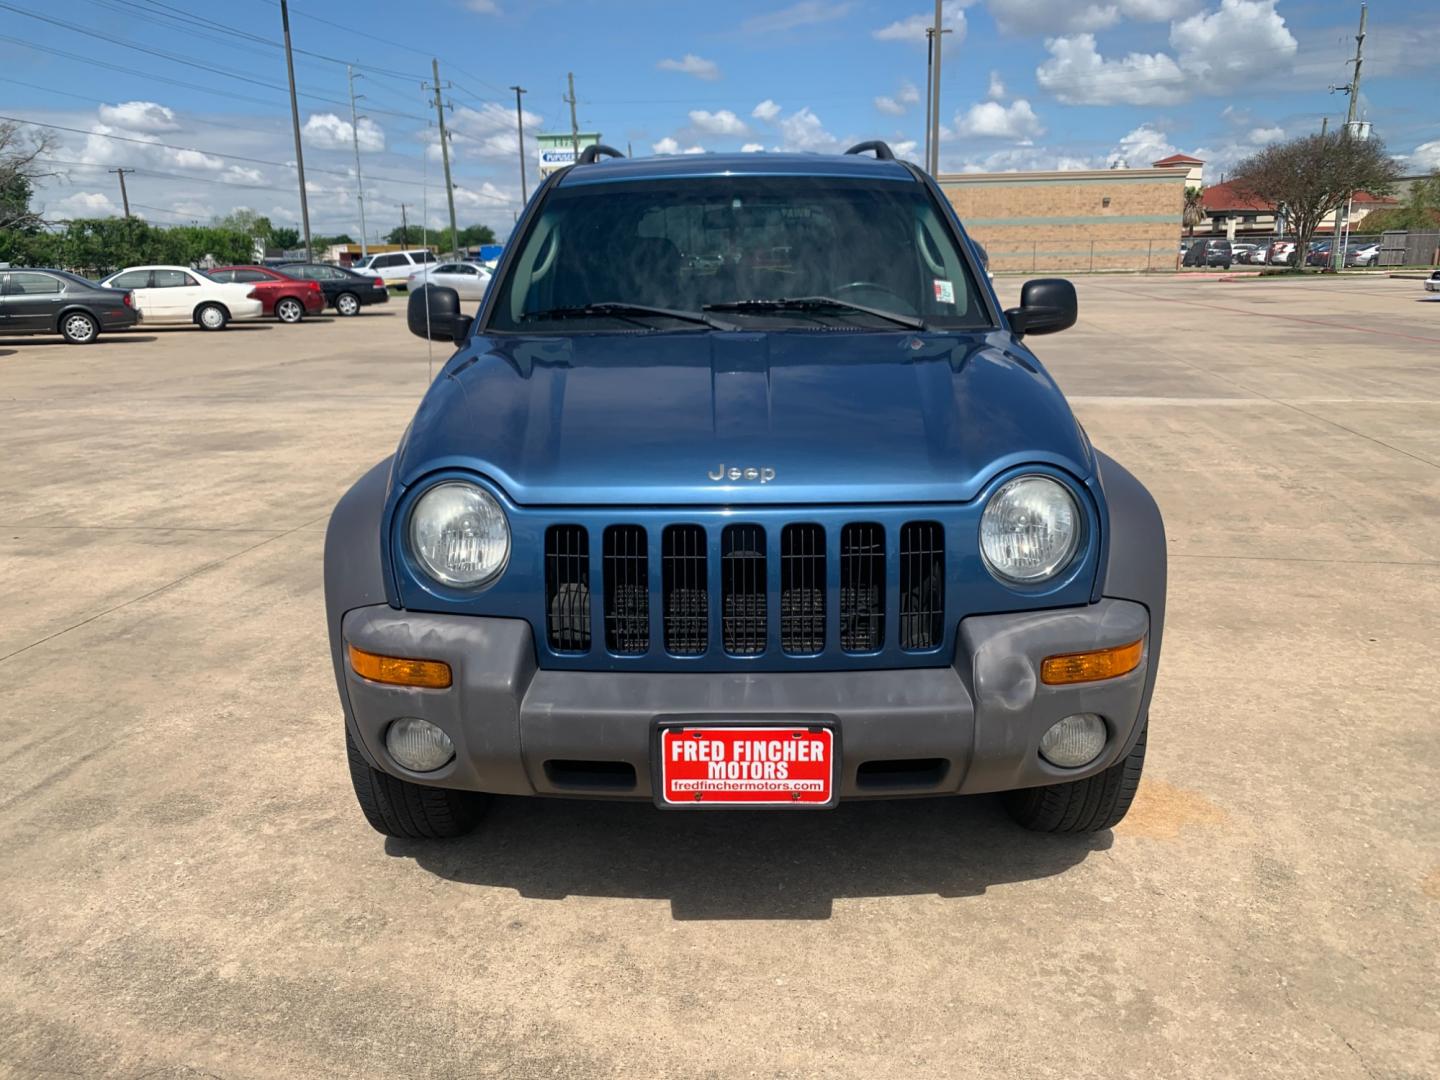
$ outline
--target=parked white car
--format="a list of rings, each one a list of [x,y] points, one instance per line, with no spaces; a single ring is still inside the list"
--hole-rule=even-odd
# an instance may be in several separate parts
[[[427,266],[412,272],[407,279],[407,288],[412,290],[427,283],[456,289],[462,300],[481,300],[491,280],[491,272],[480,264],[469,262],[453,262]]]
[[[416,268],[438,262],[435,253],[427,249],[416,249],[407,251],[379,253],[367,256],[353,263],[350,268],[359,272],[376,275],[384,280],[387,286],[404,286]]]
[[[161,323],[193,323],[208,331],[223,330],[231,320],[260,319],[263,305],[254,292],[254,285],[216,282],[199,271],[181,266],[154,265],[129,267],[107,277],[101,283],[104,287],[130,290],[146,324]]]
[[[1424,283],[1425,290],[1431,292],[1440,293],[1440,270],[1435,270],[1431,275]]]

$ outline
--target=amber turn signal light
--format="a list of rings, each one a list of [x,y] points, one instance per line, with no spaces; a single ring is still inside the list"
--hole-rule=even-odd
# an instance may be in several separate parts
[[[350,662],[355,673],[365,679],[393,685],[439,689],[448,688],[452,683],[452,674],[448,664],[438,661],[394,657],[371,653],[360,649],[351,644],[348,648]]]
[[[1101,650],[1057,655],[1046,658],[1041,664],[1041,682],[1050,685],[1061,685],[1109,679],[1129,673],[1139,666],[1143,653],[1144,638],[1128,644]]]

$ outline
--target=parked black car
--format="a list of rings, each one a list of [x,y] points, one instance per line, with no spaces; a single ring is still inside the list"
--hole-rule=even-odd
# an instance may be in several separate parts
[[[374,275],[360,273],[328,263],[285,263],[275,268],[296,278],[319,281],[325,295],[327,306],[333,306],[337,313],[343,316],[355,316],[363,306],[388,302],[389,294],[382,279]]]
[[[1230,241],[1223,239],[1196,239],[1186,250],[1182,260],[1182,266],[1220,266],[1226,269],[1230,268],[1234,258]]]
[[[69,344],[86,344],[95,341],[101,332],[133,328],[142,318],[129,291],[102,287],[89,280],[61,270],[27,268],[0,270],[0,337],[21,334],[59,334]]]

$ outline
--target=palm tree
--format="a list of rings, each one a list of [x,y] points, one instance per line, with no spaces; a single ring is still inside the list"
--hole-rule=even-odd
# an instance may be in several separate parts
[[[1193,236],[1193,230],[1195,226],[1204,222],[1205,218],[1205,210],[1203,204],[1203,188],[1190,186],[1185,189],[1184,203],[1182,221],[1188,230],[1188,235]]]

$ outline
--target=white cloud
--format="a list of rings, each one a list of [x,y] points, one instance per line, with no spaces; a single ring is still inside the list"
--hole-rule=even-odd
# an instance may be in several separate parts
[[[1174,59],[1166,54],[1131,53],[1120,59],[1106,59],[1098,54],[1093,33],[1081,33],[1048,39],[1045,44],[1052,56],[1036,69],[1037,83],[1065,103],[1094,105],[1111,104],[1164,105],[1180,103],[1188,96],[1185,75]]]
[[[241,185],[260,185],[265,183],[265,177],[263,173],[253,168],[231,165],[224,170],[224,179],[229,182]]]
[[[979,159],[942,159],[941,172],[946,173],[967,173],[1033,171],[1068,171],[1097,168],[1098,161],[1038,147],[1021,146],[998,150]]]
[[[893,96],[879,96],[874,99],[874,104],[878,111],[894,116],[904,115],[909,107],[919,102],[920,96],[917,87],[911,82],[907,80],[901,82],[900,90]]]
[[[691,123],[696,130],[707,134],[739,136],[749,133],[746,124],[737,117],[735,113],[729,110],[721,110],[712,113],[705,110],[691,110],[688,115]]]
[[[892,142],[890,145],[893,152],[897,158],[908,159],[917,153],[918,149],[918,144],[916,140],[909,139]]]
[[[856,6],[852,0],[836,3],[827,3],[822,0],[801,0],[787,8],[746,19],[741,24],[741,29],[744,33],[759,35],[779,33],[806,26],[819,24],[843,18]]]
[[[1236,78],[1273,71],[1278,63],[1293,58],[1299,45],[1275,7],[1276,0],[1221,0],[1221,7],[1214,12],[1198,14],[1171,25],[1170,44],[1176,49],[1181,67],[1197,80],[1217,77]]]
[[[137,132],[162,132],[178,130],[180,126],[172,109],[154,102],[144,101],[129,101],[117,105],[101,104],[98,110],[99,118],[107,124]]]
[[[688,74],[705,81],[714,81],[720,79],[720,70],[718,64],[713,61],[702,58],[694,54],[687,53],[679,60],[669,58],[661,60],[657,65],[657,69]]]
[[[1028,139],[1044,133],[1044,129],[1028,101],[1024,99],[1017,99],[1008,106],[995,101],[988,101],[975,104],[965,113],[957,116],[955,122],[955,133],[961,136],[1001,138],[1016,140]]]
[[[680,143],[672,137],[667,136],[652,144],[652,152],[657,155],[694,154],[704,153],[705,149],[697,144],[682,149]]]
[[[920,97],[918,89],[913,83],[907,80],[902,83],[901,88],[897,96],[899,101],[903,104],[910,105],[916,104],[920,101]]]
[[[906,42],[924,47],[926,43],[926,30],[934,25],[933,10],[911,15],[892,22],[871,32],[876,40]],[[963,8],[974,0],[944,0],[942,11],[942,26],[952,32],[944,36],[944,48],[950,49],[964,40],[968,28]]]
[[[1005,97],[1006,93],[1006,89],[1002,79],[998,71],[991,70],[989,77],[989,81],[987,91],[987,97],[992,100],[999,100]]]
[[[760,152],[764,150],[764,144],[756,142],[747,142],[741,148],[741,152],[746,153]]]
[[[1148,167],[1152,162],[1169,156],[1177,152],[1177,148],[1170,143],[1166,135],[1152,124],[1145,123],[1134,129],[1121,138],[1115,148],[1106,156],[1105,163],[1107,167],[1122,167],[1139,168]]]
[[[782,110],[779,104],[770,99],[766,99],[755,106],[751,113],[752,117],[767,123],[772,122],[778,117]]]
[[[901,116],[907,112],[906,107],[890,96],[876,96],[874,100],[874,105],[877,110],[888,115]]]
[[[106,194],[95,192],[75,192],[46,209],[66,218],[94,218],[116,216],[121,212]]]
[[[1201,6],[1201,0],[989,0],[988,7],[1000,31],[1009,34],[1067,34],[1091,31],[1114,25],[1122,19],[1155,22],[1163,22],[1188,14]]]
[[[1285,135],[1284,129],[1278,126],[1258,127],[1251,130],[1247,136],[1251,143],[1264,144],[1281,140]]]
[[[518,149],[516,119],[513,109],[494,103],[485,103],[479,108],[461,106],[452,113],[446,130],[450,138],[452,155],[473,159],[515,160]],[[437,131],[431,127],[416,133],[416,138],[427,144],[427,154],[433,162],[441,157]],[[541,129],[543,117],[525,110],[522,115],[527,133],[527,153],[533,146],[532,133]]]
[[[805,107],[781,120],[779,126],[783,149],[794,151],[837,152],[840,148],[840,140],[825,129],[821,120],[809,107]]]
[[[302,135],[306,142],[319,149],[339,150],[352,148],[352,124],[335,113],[316,113],[309,116],[302,130]],[[385,133],[372,119],[361,117],[353,131],[358,134],[359,149],[368,152],[379,152],[385,150]]]
[[[1421,169],[1430,170],[1440,169],[1440,140],[1433,140],[1417,146],[1409,156],[1410,161]]]
[[[465,0],[464,6],[469,10],[476,13],[490,15],[500,15],[502,11],[496,0]]]

